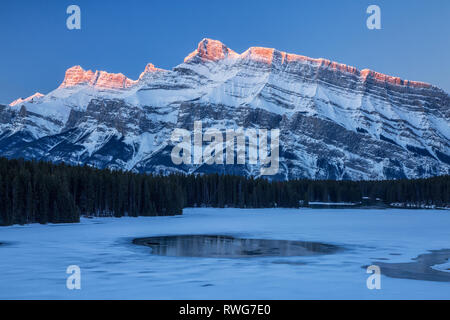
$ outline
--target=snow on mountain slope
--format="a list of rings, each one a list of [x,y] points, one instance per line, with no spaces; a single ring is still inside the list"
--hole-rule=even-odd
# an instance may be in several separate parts
[[[43,97],[44,95],[38,92],[36,92],[36,93],[24,99],[23,98],[19,98],[15,100],[9,104],[11,107],[25,102],[35,101]]]
[[[425,177],[450,173],[450,97],[445,91],[426,83],[404,80],[365,69],[359,72],[356,68],[323,59],[314,59],[267,48],[252,47],[240,55],[216,40],[203,39],[195,50],[179,65],[172,70],[162,70],[149,63],[137,81],[120,74],[112,74],[102,71],[87,71],[78,66],[68,69],[61,86],[46,95],[17,100],[9,105],[0,107],[0,151],[3,156],[33,158],[79,164],[85,163],[99,167],[161,173],[178,172],[223,172],[247,175],[258,175],[257,165],[220,166],[216,165],[174,165],[170,158],[171,145],[170,136],[174,128],[193,129],[193,121],[202,120],[204,129],[214,127],[222,130],[240,127],[281,130],[280,172],[275,179],[307,178],[326,179],[368,179]]]

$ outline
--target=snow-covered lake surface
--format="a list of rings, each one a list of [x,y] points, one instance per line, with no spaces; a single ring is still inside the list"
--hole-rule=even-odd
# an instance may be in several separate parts
[[[366,281],[369,275],[363,267],[378,261],[385,263],[406,263],[430,250],[450,249],[450,215],[448,211],[429,210],[289,209],[193,209],[185,209],[182,216],[168,217],[110,218],[82,219],[80,224],[11,226],[0,228],[0,297],[4,299],[348,299],[450,299],[450,282],[427,281],[393,278],[381,275],[381,290],[367,290]],[[152,255],[149,247],[133,244],[133,239],[153,236],[194,234],[209,235],[228,235],[240,238],[311,241],[336,245],[346,249],[332,254],[292,257],[209,258],[205,257],[179,257]],[[81,290],[67,290],[66,285],[68,265],[78,265],[81,269]],[[432,268],[448,273],[449,264],[445,263]]]

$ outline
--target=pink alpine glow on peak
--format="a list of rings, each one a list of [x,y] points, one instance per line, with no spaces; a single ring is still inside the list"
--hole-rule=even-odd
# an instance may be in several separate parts
[[[272,48],[258,47],[251,47],[241,55],[242,57],[251,59],[252,60],[268,64],[272,64],[273,60],[274,54],[276,50]]]
[[[275,64],[288,65],[292,63],[307,63],[323,69],[352,74],[359,78],[364,84],[368,80],[400,86],[407,86],[421,88],[430,88],[432,85],[422,82],[404,80],[398,77],[390,76],[367,69],[359,70],[354,67],[321,58],[312,58],[305,56],[279,51],[273,48],[259,47],[251,47],[243,53],[239,54],[229,48],[220,41],[206,38],[198,43],[197,49],[187,56],[184,60],[186,64],[195,59],[199,59],[203,62],[217,62],[222,60],[231,59],[235,60],[246,59],[269,65]],[[81,84],[85,84],[102,89],[125,89],[134,86],[147,74],[152,74],[167,70],[156,68],[153,64],[149,63],[139,77],[139,80],[132,80],[120,73],[116,74],[103,71],[97,71],[85,70],[80,66],[75,66],[67,69],[64,80],[59,88],[67,88]]]
[[[277,50],[272,48],[258,47],[251,47],[241,55],[252,60],[270,64],[274,61],[274,55],[277,53],[281,58],[281,64],[287,64],[297,62],[307,62],[317,64],[324,68],[328,68],[344,72],[358,74],[358,71],[355,67],[349,66],[321,58],[316,59],[301,55],[293,54]]]
[[[128,88],[134,85],[137,81],[129,79],[124,75],[120,73],[116,74],[114,73],[110,73],[103,71],[96,71],[94,78],[90,84],[98,88],[109,89],[121,89]]]
[[[204,38],[198,45],[198,48],[190,54],[184,59],[184,62],[187,62],[197,56],[204,61],[217,61],[222,60],[226,58],[237,58],[240,56],[237,53],[225,46],[221,41]]]
[[[146,75],[147,74],[151,74],[159,72],[166,71],[166,70],[158,68],[155,67],[152,63],[148,63],[145,68],[143,72],[140,74],[139,79],[140,79]]]
[[[251,47],[240,55],[228,48],[219,41],[208,39],[203,39],[199,44],[198,49],[190,54],[185,60],[185,63],[197,55],[206,60],[210,60],[217,61],[226,57],[225,52],[231,52],[233,57],[245,58],[262,63],[269,64],[274,63],[275,54],[281,56],[281,65],[297,62],[305,62],[315,64],[322,68],[330,69],[336,71],[354,74],[362,79],[364,83],[368,77],[378,82],[383,82],[395,85],[422,88],[431,88],[430,84],[416,81],[404,80],[400,78],[387,75],[367,69],[359,70],[355,67],[322,58],[311,58],[306,56],[279,51],[273,48],[259,47]]]
[[[146,73],[156,72],[162,70],[157,68],[151,63],[148,63],[145,68],[144,71]]]
[[[129,79],[124,75],[120,73],[116,74],[103,71],[99,71],[85,70],[80,66],[75,66],[66,70],[65,76],[64,80],[60,86],[60,88],[66,88],[71,87],[82,84],[86,84],[97,88],[104,89],[123,89],[128,88],[134,85],[137,81]]]
[[[70,68],[66,70],[64,80],[60,86],[61,88],[65,88],[74,86],[80,84],[92,82],[91,81],[95,73],[90,70],[86,71],[80,66],[78,65]]]
[[[33,101],[37,99],[39,99],[43,97],[44,95],[38,92],[36,92],[36,93],[24,99],[23,98],[19,98],[10,103],[9,106],[13,106],[17,105],[21,103]]]
[[[364,69],[360,71],[360,76],[363,80],[365,82],[369,78],[373,79],[376,81],[380,82],[384,82],[396,85],[408,86],[420,88],[427,88],[431,87],[431,85],[427,83],[423,82],[404,80],[398,77],[390,76],[380,73],[368,69]]]

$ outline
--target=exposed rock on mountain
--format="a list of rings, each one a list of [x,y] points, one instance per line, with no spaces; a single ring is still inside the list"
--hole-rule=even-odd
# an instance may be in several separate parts
[[[169,157],[173,146],[169,137],[175,128],[193,129],[193,121],[202,120],[204,130],[211,127],[223,130],[241,127],[247,128],[280,129],[280,169],[276,179],[306,178],[325,179],[369,179],[426,177],[450,173],[450,97],[443,90],[426,83],[404,80],[365,69],[361,71],[353,67],[323,59],[314,59],[267,48],[252,47],[240,55],[216,40],[204,39],[184,61],[172,70],[164,70],[148,64],[138,80],[132,80],[121,74],[113,74],[102,71],[85,71],[79,65],[68,69],[63,82],[57,89],[44,96],[36,96],[16,101],[7,106],[0,106],[0,151],[3,156],[93,165],[98,167],[162,173],[179,172],[222,172],[259,176],[259,165],[174,165]]]

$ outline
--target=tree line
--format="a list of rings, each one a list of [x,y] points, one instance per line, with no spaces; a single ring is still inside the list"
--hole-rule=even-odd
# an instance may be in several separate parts
[[[182,214],[183,207],[212,207],[263,208],[278,207],[295,208],[313,201],[336,202],[358,202],[364,197],[370,202],[381,201],[388,204],[394,202],[432,204],[442,206],[450,204],[450,176],[442,176],[425,179],[378,181],[329,181],[307,180],[271,181],[266,179],[229,175],[210,174],[206,175],[190,175],[174,174],[165,176],[99,169],[88,166],[73,166],[36,161],[0,158],[0,225],[35,223],[57,223],[78,222],[81,216],[158,216]]]
[[[87,166],[72,166],[42,162],[0,158],[0,223],[4,225],[32,223],[49,223],[78,222],[81,215],[96,216],[141,216],[174,215],[181,214],[183,206],[180,195],[182,191],[173,179],[159,176],[136,174],[128,172],[106,170],[102,170]]]
[[[183,202],[186,207],[206,206],[217,207],[257,208],[278,207],[295,208],[301,206],[308,206],[308,202],[350,202],[357,203],[362,202],[366,205],[401,203],[420,204],[442,206],[450,205],[450,175],[421,179],[414,179],[363,181],[310,180],[306,179],[283,181],[272,181],[262,178],[249,178],[241,176],[210,174],[212,175],[198,175],[178,176],[174,177],[183,190]]]

